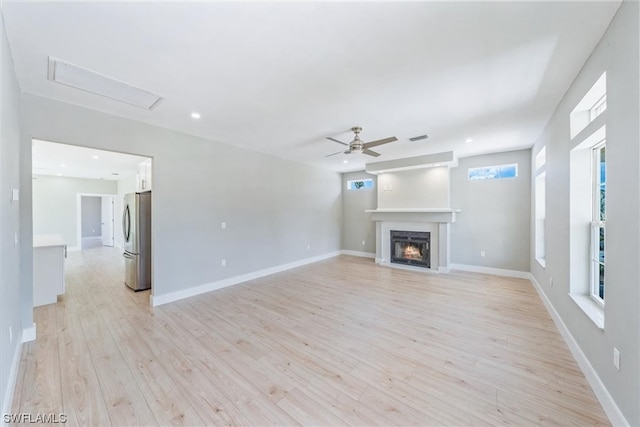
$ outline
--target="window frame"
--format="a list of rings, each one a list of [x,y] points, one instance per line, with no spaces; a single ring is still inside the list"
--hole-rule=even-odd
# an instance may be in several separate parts
[[[601,192],[601,184],[602,172],[600,166],[602,162],[602,149],[606,149],[606,138],[592,146],[592,196],[591,194],[592,213],[590,247],[590,270],[590,297],[598,304],[604,308],[606,292],[606,282],[604,276],[602,280],[603,284],[603,297],[600,297],[600,268],[602,265],[603,275],[606,275],[606,156],[605,160],[604,195],[605,193],[604,209],[602,209]],[[602,240],[602,258],[600,252],[600,244]],[[600,239],[601,230],[603,235]]]
[[[594,120],[607,109],[607,97],[606,92],[593,104],[593,105],[589,110],[589,122],[592,122]]]

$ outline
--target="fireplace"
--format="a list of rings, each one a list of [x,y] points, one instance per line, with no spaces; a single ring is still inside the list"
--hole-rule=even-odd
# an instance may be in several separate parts
[[[402,231],[390,230],[390,241],[391,245],[390,249],[391,258],[391,262],[401,264],[430,268],[430,232]]]

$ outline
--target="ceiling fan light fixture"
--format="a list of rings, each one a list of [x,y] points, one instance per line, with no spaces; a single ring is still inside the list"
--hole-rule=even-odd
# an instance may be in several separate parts
[[[93,71],[50,56],[48,59],[48,79],[58,83],[125,103],[149,110],[153,109],[164,99],[160,96],[98,73]]]

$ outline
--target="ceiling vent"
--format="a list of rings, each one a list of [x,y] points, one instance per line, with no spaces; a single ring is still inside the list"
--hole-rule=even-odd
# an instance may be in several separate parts
[[[78,66],[58,59],[53,57],[49,57],[48,68],[48,79],[52,81],[125,103],[149,110],[153,109],[164,99],[160,96],[138,88]]]
[[[426,134],[418,136],[417,136],[410,138],[409,137],[409,141],[415,142],[417,141],[424,140],[428,138],[428,135]]]

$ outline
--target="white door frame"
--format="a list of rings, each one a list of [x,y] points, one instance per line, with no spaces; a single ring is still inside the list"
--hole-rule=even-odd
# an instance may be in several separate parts
[[[115,247],[115,196],[101,196],[101,211],[102,215],[101,220],[101,232],[102,242],[103,246],[111,247]],[[105,218],[105,207],[106,207],[106,212],[110,210],[109,215],[111,219],[110,229],[111,233],[110,237],[111,237],[109,244],[105,243],[105,229],[109,230],[108,229]],[[106,202],[109,206],[105,206]]]
[[[82,250],[82,207],[81,199],[83,196],[94,197],[112,197],[116,198],[117,194],[111,193],[112,194],[104,193],[76,193],[76,228],[77,240],[76,247],[69,248],[69,250],[78,251]],[[115,211],[114,216],[115,218]]]

